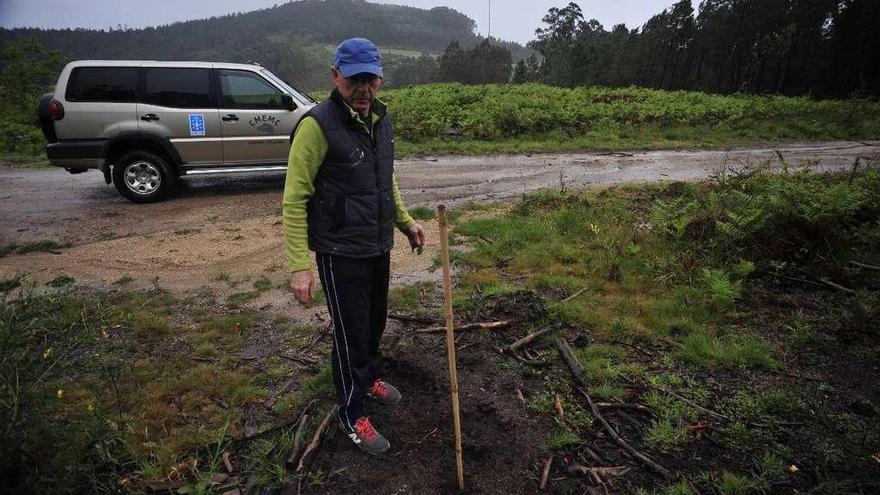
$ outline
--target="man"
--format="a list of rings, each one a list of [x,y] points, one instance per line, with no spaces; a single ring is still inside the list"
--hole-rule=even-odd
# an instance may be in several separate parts
[[[332,369],[339,407],[337,417],[339,424],[357,446],[368,453],[377,454],[389,449],[389,442],[373,428],[364,408],[365,397],[386,405],[396,404],[401,398],[400,392],[381,378],[379,343],[385,326],[389,278],[389,253],[393,245],[395,224],[408,238],[411,246],[421,248],[425,242],[424,232],[408,213],[401,198],[393,169],[394,154],[392,128],[384,103],[375,98],[383,76],[378,49],[371,41],[352,37],[338,46],[331,74],[336,87],[328,99],[310,110],[295,131],[290,152],[282,209],[286,253],[292,273],[290,283],[297,300],[305,304],[312,299],[317,285],[306,246],[316,253],[316,264],[334,327]]]

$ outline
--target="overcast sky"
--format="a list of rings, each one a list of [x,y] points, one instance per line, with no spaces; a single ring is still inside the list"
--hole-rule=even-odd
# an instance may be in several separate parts
[[[0,24],[4,27],[38,27],[49,28],[82,27],[100,29],[121,25],[136,28],[160,25],[180,21],[254,10],[282,3],[276,0],[57,0],[0,0]],[[569,1],[537,0],[528,1],[506,0],[493,0],[491,4],[491,34],[499,38],[524,43],[532,39],[535,29],[541,26],[541,19],[551,7],[564,7]],[[672,4],[675,0],[578,0],[586,19],[596,18],[609,30],[614,24],[623,23],[631,28],[640,26],[651,16]],[[448,6],[466,14],[477,22],[480,34],[486,35],[489,28],[489,0],[390,0],[374,3],[392,3],[428,9],[437,6]]]

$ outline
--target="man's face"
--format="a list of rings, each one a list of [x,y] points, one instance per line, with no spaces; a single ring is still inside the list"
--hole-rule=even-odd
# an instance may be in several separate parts
[[[342,76],[338,69],[332,68],[331,74],[342,98],[351,108],[363,116],[368,115],[373,101],[379,88],[381,87],[382,79],[374,74],[366,73],[362,73],[356,74],[348,78]]]

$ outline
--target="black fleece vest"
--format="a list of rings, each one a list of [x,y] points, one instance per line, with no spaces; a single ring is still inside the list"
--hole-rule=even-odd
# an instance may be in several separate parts
[[[351,114],[335,90],[329,99],[312,108],[306,115],[314,118],[320,126],[328,143],[328,151],[314,181],[315,193],[307,204],[309,248],[317,253],[359,258],[377,256],[389,251],[394,245],[395,206],[392,193],[392,185],[394,154],[391,120],[385,115],[375,125],[372,139],[361,124],[352,120]]]

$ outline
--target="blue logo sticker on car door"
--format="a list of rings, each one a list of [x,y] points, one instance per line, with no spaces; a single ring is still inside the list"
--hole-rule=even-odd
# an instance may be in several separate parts
[[[203,136],[206,134],[205,127],[205,120],[203,114],[189,114],[189,120],[190,132],[191,136]]]

